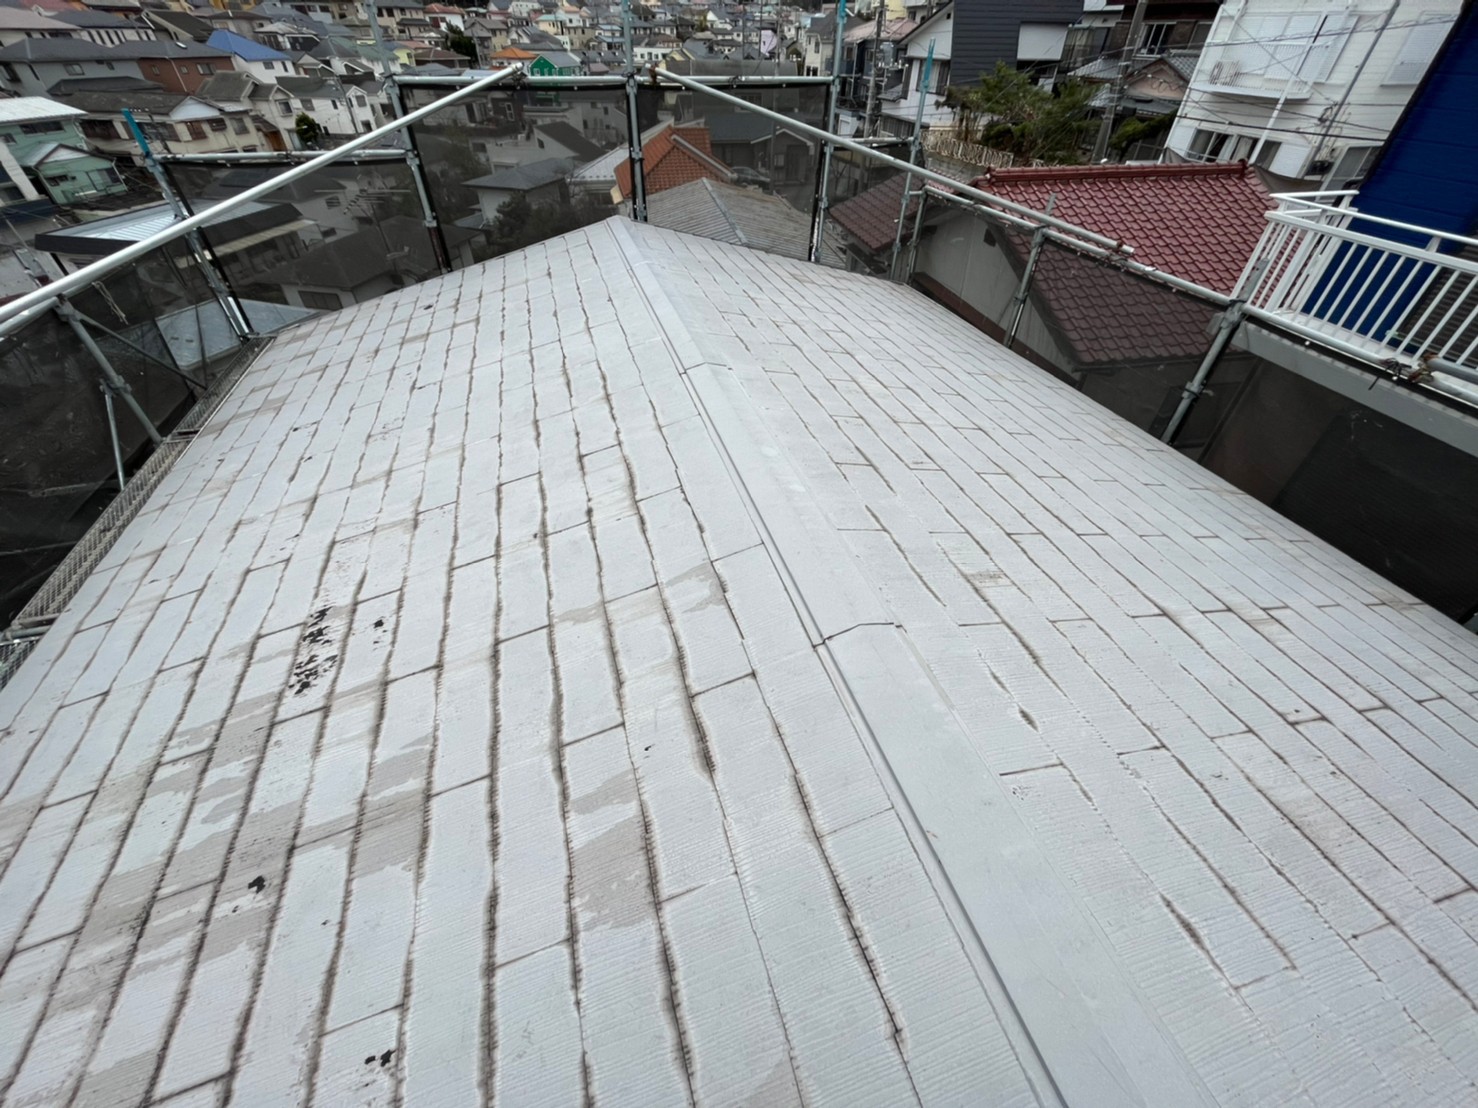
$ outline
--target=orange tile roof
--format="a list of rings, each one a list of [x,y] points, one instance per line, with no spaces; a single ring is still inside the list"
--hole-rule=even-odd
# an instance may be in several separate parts
[[[531,60],[536,58],[540,55],[514,46],[510,46],[502,49],[490,56],[495,59],[518,60]]]
[[[711,135],[706,127],[685,126],[666,129],[646,142],[643,147],[643,164],[646,193],[651,194],[705,178],[726,183],[732,176],[730,169],[712,155]],[[632,187],[631,163],[629,157],[616,167],[617,188],[623,198],[631,195]]]

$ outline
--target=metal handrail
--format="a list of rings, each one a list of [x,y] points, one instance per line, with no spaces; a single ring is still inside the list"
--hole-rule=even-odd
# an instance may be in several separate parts
[[[941,173],[883,154],[863,143],[837,135],[715,89],[698,80],[652,68],[649,73],[654,81],[669,81],[770,119],[783,123],[787,129],[860,154],[881,165],[931,181],[984,205],[1028,217],[1038,224],[1054,227],[1124,255],[1133,255],[1133,248],[1122,241],[1098,234],[1033,209],[973,187]]]
[[[232,165],[244,163],[280,164],[286,162],[304,162],[320,156],[324,152],[317,150],[285,150],[281,151],[258,151],[219,153],[157,153],[153,156],[161,163],[174,164],[219,164]],[[357,151],[354,160],[358,162],[404,160],[407,152],[403,148],[390,147]]]
[[[703,75],[686,78],[705,85],[726,85],[768,87],[781,87],[793,85],[829,85],[833,79],[829,76]],[[527,76],[524,81],[532,87],[572,88],[610,86],[619,86],[625,82],[624,76],[611,74],[583,76]],[[435,76],[418,75],[395,77],[396,84],[405,87],[445,87],[462,85],[474,79],[478,69],[463,74]]]
[[[1349,189],[1337,192],[1319,193],[1297,193],[1277,194],[1273,197],[1279,201],[1292,200],[1317,210],[1370,223],[1440,239],[1457,245],[1478,247],[1478,239],[1428,227],[1424,227],[1384,217],[1365,214],[1355,207],[1327,204],[1315,198],[1323,196],[1352,197],[1359,194]],[[1294,214],[1281,208],[1268,213],[1270,219],[1275,215]],[[1319,225],[1327,230],[1329,225]]]
[[[1267,212],[1269,222],[1291,227],[1303,231],[1354,244],[1369,246],[1387,253],[1395,254],[1465,272],[1478,273],[1478,263],[1430,249],[1326,224],[1304,222],[1279,211]],[[1436,237],[1441,233],[1428,230],[1429,235]]]
[[[164,245],[219,220],[222,214],[268,196],[286,184],[311,175],[324,166],[371,147],[386,137],[479,92],[489,89],[521,73],[520,67],[510,66],[472,83],[428,105],[408,113],[333,150],[327,151],[227,199],[203,212],[176,222],[155,234],[123,248],[0,307],[0,334],[4,334],[33,319],[56,304],[59,298],[90,286],[102,277],[124,267]]]

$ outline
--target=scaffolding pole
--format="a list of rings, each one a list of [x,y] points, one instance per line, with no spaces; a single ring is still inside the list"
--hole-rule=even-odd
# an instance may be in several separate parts
[[[927,91],[933,65],[934,43],[931,39],[924,63],[919,87],[920,97],[916,111],[912,138],[910,142],[908,159],[911,165],[919,163],[924,109],[927,97]],[[890,279],[897,281],[899,260],[903,231],[909,201],[912,194],[913,174],[909,172],[905,174],[890,263]],[[922,206],[924,190],[921,186],[917,199]]]
[[[217,266],[217,260],[198,230],[192,230],[185,236],[200,271],[238,340],[244,343],[255,336],[240,304],[227,286]],[[154,177],[177,222],[188,219],[192,214],[172,185],[167,174],[155,155],[142,129],[130,109],[124,109],[122,115],[135,141],[141,149],[146,167]]]
[[[831,142],[824,141],[819,161],[817,186],[814,194],[813,213],[808,256],[811,263],[820,262],[825,223],[829,203],[828,199],[833,146]],[[835,19],[833,52],[824,131],[829,135],[834,135],[837,127],[840,86],[840,75],[846,14],[846,0],[838,0]]]
[[[644,223],[648,221],[639,103],[638,74],[634,53],[633,18],[630,0],[622,0],[621,11],[625,64],[624,73],[628,138],[628,158],[631,169],[632,189],[631,197],[632,205],[631,214],[634,221]]]
[[[76,308],[64,297],[58,297],[55,309],[59,317],[70,326],[101,372],[104,389],[122,400],[134,414],[154,444],[162,442],[163,437],[135,398],[129,385],[118,373],[82,322]]]

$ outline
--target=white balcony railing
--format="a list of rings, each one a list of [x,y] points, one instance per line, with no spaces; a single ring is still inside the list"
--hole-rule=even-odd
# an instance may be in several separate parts
[[[1478,240],[1362,214],[1353,205],[1353,192],[1283,194],[1244,272],[1237,292],[1250,306],[1378,355],[1408,363],[1414,370],[1443,372],[1478,383]]]

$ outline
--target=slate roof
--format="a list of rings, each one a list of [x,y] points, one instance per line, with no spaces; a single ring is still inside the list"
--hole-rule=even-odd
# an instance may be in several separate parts
[[[732,170],[712,156],[710,135],[705,127],[685,125],[667,128],[643,144],[643,177],[647,195],[704,178],[722,181],[732,180]],[[616,186],[623,197],[630,197],[632,187],[632,171],[629,157],[616,166]]]
[[[576,164],[571,158],[546,158],[493,172],[464,182],[467,187],[476,188],[526,192],[549,184],[567,177]]]
[[[973,182],[976,188],[1041,211],[1050,195],[1056,197],[1053,215],[1067,222],[1104,235],[1120,238],[1134,247],[1136,260],[1218,291],[1230,293],[1266,224],[1265,213],[1276,206],[1254,170],[1240,163],[1216,165],[1096,166],[993,169]]]
[[[42,15],[27,9],[0,7],[0,29],[24,31],[48,32],[54,34],[65,34],[70,30],[69,26],[58,21],[50,15]]]
[[[191,96],[168,91],[157,86],[141,87],[131,89],[81,89],[63,92],[54,87],[51,94],[66,103],[90,114],[116,115],[127,109],[141,110],[158,115],[167,115]]]
[[[258,83],[250,73],[234,70],[218,72],[210,76],[197,88],[196,95],[202,99],[213,101],[237,102],[246,99]]]
[[[343,95],[341,90],[322,76],[283,76],[276,81],[276,86],[292,96],[309,97],[313,96],[339,98]]]
[[[0,695],[0,1003],[6,1020],[0,1074],[12,1103],[354,1104],[1165,1105],[1471,1105],[1478,1096],[1474,736],[1478,731],[1478,638],[905,287],[615,219],[294,327],[260,353],[189,442]]]
[[[226,30],[215,30],[206,41],[206,45],[217,49],[248,61],[285,61],[290,60],[288,55],[250,39]]]
[[[88,9],[48,11],[49,18],[77,27],[101,29],[139,29],[139,24],[110,13]]]
[[[559,121],[550,123],[541,123],[536,125],[536,132],[554,141],[571,152],[571,156],[583,162],[598,158],[605,152],[604,148],[586,138],[577,128],[566,122]]]
[[[648,201],[648,219],[653,225],[798,259],[808,258],[811,223],[810,214],[799,211],[782,197],[769,195],[757,190],[705,178],[655,193]],[[843,264],[843,258],[832,244],[823,245],[828,264]]]
[[[776,130],[785,131],[785,126],[748,111],[706,113],[703,124],[708,128],[713,143],[719,145],[734,143],[750,143],[769,139]],[[787,132],[813,146],[813,140],[796,132]]]
[[[23,61],[32,62],[158,58],[211,58],[230,57],[225,51],[191,41],[131,40],[113,45],[105,45],[79,38],[40,38],[19,40],[0,50],[0,61]]]

